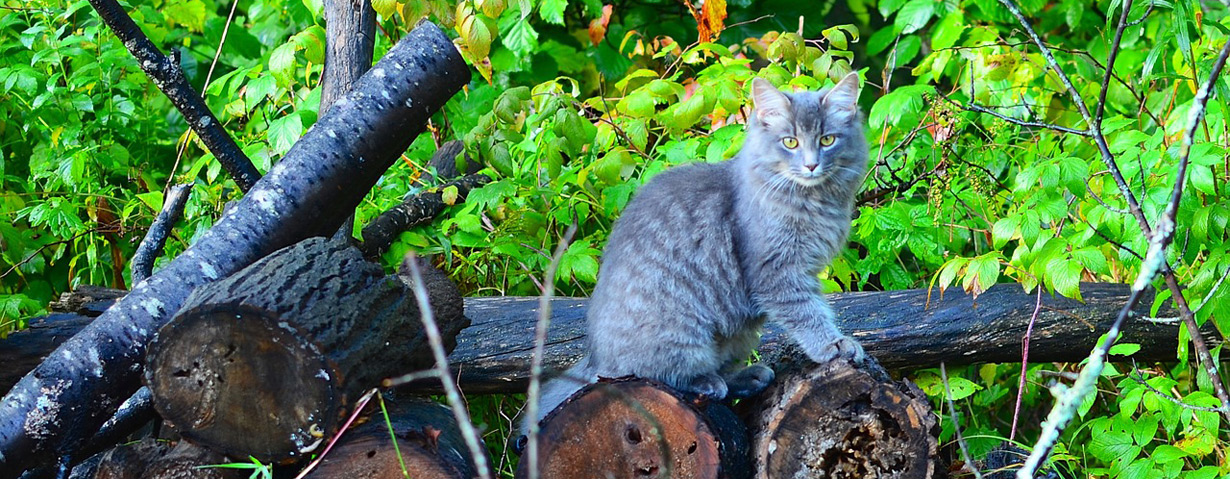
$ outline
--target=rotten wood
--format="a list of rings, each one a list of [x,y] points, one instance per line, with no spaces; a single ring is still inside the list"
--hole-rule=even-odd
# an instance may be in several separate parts
[[[334,435],[353,401],[387,377],[431,367],[434,363],[421,328],[418,308],[403,279],[386,276],[381,266],[368,262],[350,243],[311,238],[276,252],[229,277],[198,288],[186,302],[184,310],[160,330],[148,350],[145,379],[153,394],[155,408],[184,438],[232,457],[253,457],[266,462],[288,462],[318,451],[324,440]],[[424,276],[435,316],[444,336],[450,339],[468,324],[457,287],[442,274]]]
[[[470,79],[469,69],[446,34],[430,23],[423,23],[409,33],[323,117],[291,149],[254,188],[193,245],[48,356],[46,360],[18,382],[0,402],[0,478],[15,477],[28,468],[50,462],[79,449],[138,387],[145,348],[153,333],[176,312],[193,289],[233,273],[272,252],[307,237],[333,233],[385,171],[423,129],[427,119]]]
[[[894,382],[886,377],[878,378],[843,361],[819,366],[797,367],[792,366],[780,367],[774,385],[754,401],[753,411],[747,419],[754,442],[752,453],[756,467],[755,478],[838,478],[931,479],[940,471],[938,452],[938,423],[924,393],[908,381]]]
[[[539,438],[538,470],[542,479],[593,477],[640,479],[646,477],[699,478],[748,477],[750,473],[747,432],[728,408],[716,403],[699,404],[692,398],[686,398],[663,384],[641,379],[622,378],[599,381],[580,390],[544,418]],[[529,460],[522,456],[515,478],[529,478]]]
[[[101,455],[98,464],[94,466],[93,479],[241,479],[251,476],[250,472],[243,469],[211,467],[230,463],[225,457],[218,453],[193,445],[187,441],[180,441],[176,444],[153,439],[145,439],[132,444],[119,446]]]

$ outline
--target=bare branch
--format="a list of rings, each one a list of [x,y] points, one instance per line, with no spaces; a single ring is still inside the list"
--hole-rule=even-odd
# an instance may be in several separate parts
[[[103,20],[136,59],[138,64],[155,85],[169,98],[211,153],[215,156],[242,191],[246,192],[262,177],[253,164],[224,129],[219,121],[204,102],[202,98],[190,85],[178,63],[160,52],[126,13],[116,0],[89,0],[91,4]]]
[[[1114,65],[1120,49],[1120,44],[1124,31],[1127,26],[1127,18],[1132,6],[1133,0],[1125,0],[1121,6],[1122,10],[1117,29],[1109,51],[1105,68],[1106,70],[1099,94],[1098,102],[1095,106],[1094,121],[1097,129],[1100,130],[1105,109],[1106,99],[1113,74]]]
[[[945,95],[938,96],[955,105],[968,111],[973,111],[990,115],[1012,124],[1027,127],[1048,129],[1071,134],[1087,137],[1091,137],[1092,133],[1088,130],[1080,130],[1047,123],[1037,122],[1033,122],[1010,117],[980,105],[972,103],[963,104],[949,98]]]

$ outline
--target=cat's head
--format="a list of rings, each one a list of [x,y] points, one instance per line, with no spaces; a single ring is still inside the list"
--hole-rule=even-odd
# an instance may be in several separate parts
[[[830,89],[814,92],[783,93],[763,78],[754,78],[752,88],[754,112],[748,122],[749,130],[743,149],[751,163],[752,171],[767,180],[779,177],[803,186],[815,186],[838,178],[846,183],[860,179],[867,163],[867,146],[864,137],[862,116],[858,110],[859,81],[857,73],[850,73]]]

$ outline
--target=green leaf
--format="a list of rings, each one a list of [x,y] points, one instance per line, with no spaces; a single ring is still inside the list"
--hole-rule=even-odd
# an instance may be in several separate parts
[[[564,12],[568,5],[568,0],[541,0],[538,10],[541,18],[546,22],[558,25],[564,25]]]
[[[937,4],[934,0],[909,0],[898,12],[894,24],[900,30],[902,34],[910,34],[924,27],[933,15]]]
[[[169,19],[174,23],[184,26],[193,31],[199,32],[204,29],[206,9],[205,4],[200,0],[178,0],[167,2],[163,5],[163,12],[165,17]]]
[[[1016,234],[1021,220],[1021,216],[1009,216],[1000,219],[995,222],[992,228],[993,245],[997,249],[1002,249]]]
[[[1109,351],[1109,355],[1130,356],[1141,350],[1141,344],[1131,343],[1118,343],[1111,347]]]
[[[931,44],[932,50],[936,50],[949,48],[956,44],[965,29],[965,19],[963,13],[959,11],[954,11],[946,16],[935,25],[932,31]]]
[[[951,400],[956,401],[964,399],[983,389],[983,387],[965,378],[954,376],[949,376],[949,388],[952,394]]]
[[[273,120],[268,127],[268,133],[270,142],[276,152],[280,155],[284,155],[299,138],[303,133],[304,129],[299,112],[294,112],[283,117]]]
[[[1050,284],[1056,292],[1066,297],[1080,300],[1082,299],[1079,288],[1079,284],[1083,267],[1080,263],[1074,260],[1059,257],[1053,259],[1048,263],[1047,274]]]

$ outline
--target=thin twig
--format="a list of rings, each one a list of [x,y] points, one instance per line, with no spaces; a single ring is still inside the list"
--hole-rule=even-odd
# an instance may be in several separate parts
[[[1182,408],[1196,411],[1211,412],[1219,412],[1224,413],[1226,409],[1225,404],[1221,407],[1217,407],[1197,406],[1185,403],[1183,401],[1155,388],[1146,381],[1140,372],[1135,359],[1132,359],[1133,367],[1136,374],[1129,374],[1128,377],[1142,386],[1147,390],[1173,403]]]
[[[529,424],[525,459],[529,461],[528,474],[529,479],[538,479],[540,475],[538,457],[538,443],[539,423],[535,420],[539,413],[539,407],[542,367],[551,313],[551,298],[554,293],[555,275],[562,256],[571,242],[578,228],[575,221],[568,229],[557,246],[545,273],[542,291],[539,300],[538,314],[535,330],[535,339],[531,363],[531,372],[526,403],[526,417]]]
[[[477,469],[479,477],[483,479],[493,479],[486,454],[483,450],[478,434],[473,425],[458,387],[450,372],[442,338],[431,307],[418,262],[414,257],[404,263],[410,265],[411,279],[413,280],[412,289],[415,296],[426,335],[436,363],[435,369],[439,372],[439,377],[461,433]]]
[[[1127,18],[1133,2],[1133,0],[1125,0],[1121,6],[1121,14],[1116,32],[1109,51],[1105,68],[1106,70],[1101,87],[1097,104],[1095,106],[1094,123],[1100,131],[1105,109],[1106,101],[1111,79],[1113,75],[1113,70],[1120,48],[1120,43],[1124,32],[1127,27]]]
[[[347,420],[330,441],[320,455],[296,475],[294,479],[302,479],[319,465],[342,436],[352,425],[374,395],[378,393],[378,388],[372,388],[362,396],[356,404],[355,408]]]
[[[1091,132],[1087,130],[1080,130],[1053,124],[1038,122],[1027,121],[1014,118],[1008,116],[977,104],[971,102],[964,104],[951,99],[944,95],[937,95],[944,99],[963,109],[987,114],[1016,125],[1027,127],[1048,129],[1076,135],[1088,137],[1092,136]]]
[[[1197,312],[1210,302],[1210,301],[1230,274],[1230,268],[1227,269],[1202,300],[1200,304],[1195,308],[1193,310],[1193,314]]]
[[[962,434],[956,409],[952,399],[952,394],[947,376],[945,363],[941,360],[940,365],[941,378],[945,389],[945,398],[953,423],[956,439],[963,457],[966,469],[973,473],[976,479],[983,479],[980,471],[975,467],[968,450],[968,446]]]
[[[1041,296],[1042,288],[1038,285],[1035,309],[1029,321],[1026,332],[1022,340],[1022,362],[1018,390],[1010,433],[1009,442],[1014,441],[1026,382],[1029,354],[1029,348],[1031,343],[1032,331],[1041,308]]]

